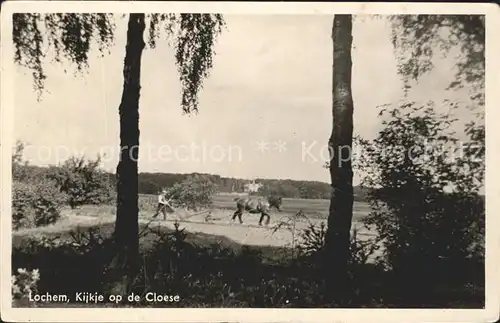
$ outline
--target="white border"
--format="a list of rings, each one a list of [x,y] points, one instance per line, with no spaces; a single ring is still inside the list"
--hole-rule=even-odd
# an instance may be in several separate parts
[[[355,322],[485,322],[498,320],[500,301],[498,293],[499,281],[499,265],[500,219],[498,215],[500,196],[499,177],[500,154],[494,149],[500,146],[500,136],[493,122],[500,119],[500,113],[498,95],[500,87],[498,75],[500,68],[500,39],[498,33],[500,29],[500,8],[492,4],[470,3],[332,3],[304,2],[300,3],[274,2],[152,2],[140,1],[134,2],[116,1],[10,1],[2,3],[1,18],[1,120],[1,158],[0,163],[1,177],[1,241],[2,261],[0,283],[1,310],[2,320],[10,321],[61,322],[135,322],[139,321],[150,322],[206,322],[232,321],[237,322]],[[486,20],[486,120],[486,164],[494,166],[486,168],[486,220],[487,224],[486,243],[486,308],[481,310],[465,310],[421,309],[417,310],[387,309],[152,309],[148,308],[130,309],[107,309],[88,308],[82,309],[12,308],[10,292],[11,258],[11,224],[10,220],[11,204],[11,157],[14,104],[12,75],[14,68],[13,64],[12,27],[10,16],[15,12],[109,12],[118,13],[141,12],[214,12],[229,14],[426,14],[486,14]]]

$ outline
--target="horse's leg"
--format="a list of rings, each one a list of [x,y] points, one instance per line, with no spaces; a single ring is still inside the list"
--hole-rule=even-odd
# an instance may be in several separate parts
[[[239,209],[235,211],[232,217],[232,221],[234,221],[239,212]]]
[[[262,212],[261,211],[261,215],[259,221],[259,226],[262,226],[262,221],[264,217],[264,214],[266,213]]]
[[[267,213],[265,213],[266,217],[267,217],[266,226],[269,225],[270,221],[270,215]]]
[[[243,223],[242,218],[242,211],[239,207],[234,213],[232,217],[232,221],[234,221],[237,216],[238,216],[240,224],[242,224]]]

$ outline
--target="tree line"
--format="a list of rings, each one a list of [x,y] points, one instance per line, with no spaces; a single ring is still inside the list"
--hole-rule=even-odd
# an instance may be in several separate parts
[[[55,165],[48,167],[17,163],[14,165],[17,179],[27,180],[47,176],[58,173],[55,177],[60,185],[65,185],[69,188],[69,178],[71,173],[78,173],[87,161],[92,172],[98,172],[102,183],[106,182],[107,188],[104,193],[98,186],[87,185],[90,195],[92,190],[94,196],[116,194],[115,186],[116,174],[100,169],[99,159],[89,160],[82,158],[72,157],[60,165]],[[169,188],[182,182],[192,176],[197,176],[216,185],[218,193],[245,193],[245,184],[250,184],[250,180],[203,173],[151,173],[146,172],[138,174],[138,194],[156,194],[163,189]],[[315,199],[330,199],[331,186],[325,182],[284,179],[271,179],[257,178],[256,182],[263,184],[256,193],[261,196],[276,195],[286,198]],[[354,188],[354,199],[358,201],[367,201],[366,196],[371,189],[359,186]],[[94,204],[91,199],[75,196],[72,204],[77,205],[86,204]],[[84,185],[80,184],[79,188],[84,189]],[[94,198],[95,201],[101,200]]]
[[[172,173],[139,173],[139,193],[144,194],[155,194],[163,188],[171,186],[184,180],[189,176],[195,175],[199,175],[204,177],[211,182],[216,184],[220,193],[245,193],[245,184],[253,182],[249,180],[231,177],[225,177],[218,175],[211,174],[189,173],[184,174]],[[271,179],[257,178],[256,182],[262,184],[256,194],[265,196],[270,195],[277,195],[286,198],[315,199],[330,199],[331,187],[328,183],[316,181],[312,181],[285,179]],[[354,187],[355,200],[362,201],[366,201],[366,192],[370,189],[359,187]]]

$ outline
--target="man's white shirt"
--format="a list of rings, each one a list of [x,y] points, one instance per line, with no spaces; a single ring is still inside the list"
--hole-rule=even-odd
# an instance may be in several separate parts
[[[161,194],[158,197],[158,202],[161,204],[168,204],[167,200],[165,199],[165,195]]]

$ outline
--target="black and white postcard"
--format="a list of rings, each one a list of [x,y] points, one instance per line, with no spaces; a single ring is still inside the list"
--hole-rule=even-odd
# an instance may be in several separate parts
[[[499,319],[499,244],[500,238],[499,133],[500,9],[492,3],[192,2],[102,1],[5,1],[1,13],[1,316],[3,321],[70,322],[491,322]]]

